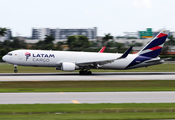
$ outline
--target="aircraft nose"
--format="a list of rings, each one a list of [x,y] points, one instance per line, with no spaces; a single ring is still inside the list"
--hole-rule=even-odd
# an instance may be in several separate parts
[[[7,56],[6,55],[2,57],[3,62],[4,61],[7,61]]]

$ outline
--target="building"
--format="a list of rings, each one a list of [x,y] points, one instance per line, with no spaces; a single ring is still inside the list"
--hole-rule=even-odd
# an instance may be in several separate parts
[[[9,40],[12,38],[12,34],[11,29],[7,28],[6,34],[4,36],[0,36],[0,41]]]
[[[51,34],[51,30],[48,28],[33,28],[32,31],[32,39],[36,39],[43,40],[45,37],[45,35],[50,35]]]
[[[124,32],[125,34],[125,38],[130,38],[134,37],[138,39],[152,38],[156,36],[161,30],[157,31],[152,31],[152,28],[148,28],[144,31],[130,32]],[[170,31],[169,35],[173,35],[175,38],[175,32],[174,31]]]
[[[32,28],[32,39],[36,39],[43,40],[45,37],[45,35],[54,35],[52,36],[56,39],[67,39],[68,36],[75,35],[82,35],[86,36],[90,39],[96,39],[97,35],[97,27],[93,27],[95,28],[57,28],[53,29],[49,28]]]

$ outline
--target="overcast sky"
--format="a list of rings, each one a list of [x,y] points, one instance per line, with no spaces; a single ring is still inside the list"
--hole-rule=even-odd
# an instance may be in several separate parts
[[[124,35],[124,32],[135,32],[138,30],[145,30],[149,27],[155,31],[159,30],[163,28],[169,29],[175,31],[175,0],[0,0],[0,27],[10,27],[13,33],[13,36],[19,35],[24,36],[31,36],[32,27],[40,27],[63,28],[87,28],[98,27],[98,36],[101,36],[110,32],[113,36]]]

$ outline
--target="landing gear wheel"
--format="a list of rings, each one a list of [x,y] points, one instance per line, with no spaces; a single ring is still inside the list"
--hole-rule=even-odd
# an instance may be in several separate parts
[[[91,75],[93,73],[90,71],[81,71],[83,70],[79,71],[79,74],[82,75]]]
[[[90,71],[88,71],[87,74],[90,75],[93,73]]]
[[[17,67],[17,65],[14,65],[14,70],[15,68],[14,72],[17,73],[18,72]]]
[[[19,72],[17,71],[19,70],[14,70],[15,73]]]
[[[79,71],[79,74],[82,75],[86,75],[87,72],[85,71]]]
[[[83,73],[83,71],[79,71],[79,74],[82,75]]]

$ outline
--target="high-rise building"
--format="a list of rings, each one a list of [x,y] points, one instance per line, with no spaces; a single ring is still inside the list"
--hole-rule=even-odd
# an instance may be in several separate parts
[[[97,27],[93,27],[95,28],[57,28],[53,29],[49,28],[32,28],[32,39],[38,39],[43,40],[45,37],[45,35],[54,35],[52,36],[56,39],[67,39],[68,36],[75,35],[82,35],[86,36],[90,39],[95,39],[97,36]]]
[[[38,39],[43,40],[45,37],[45,35],[50,35],[51,33],[49,28],[33,28],[32,31],[32,39]]]

